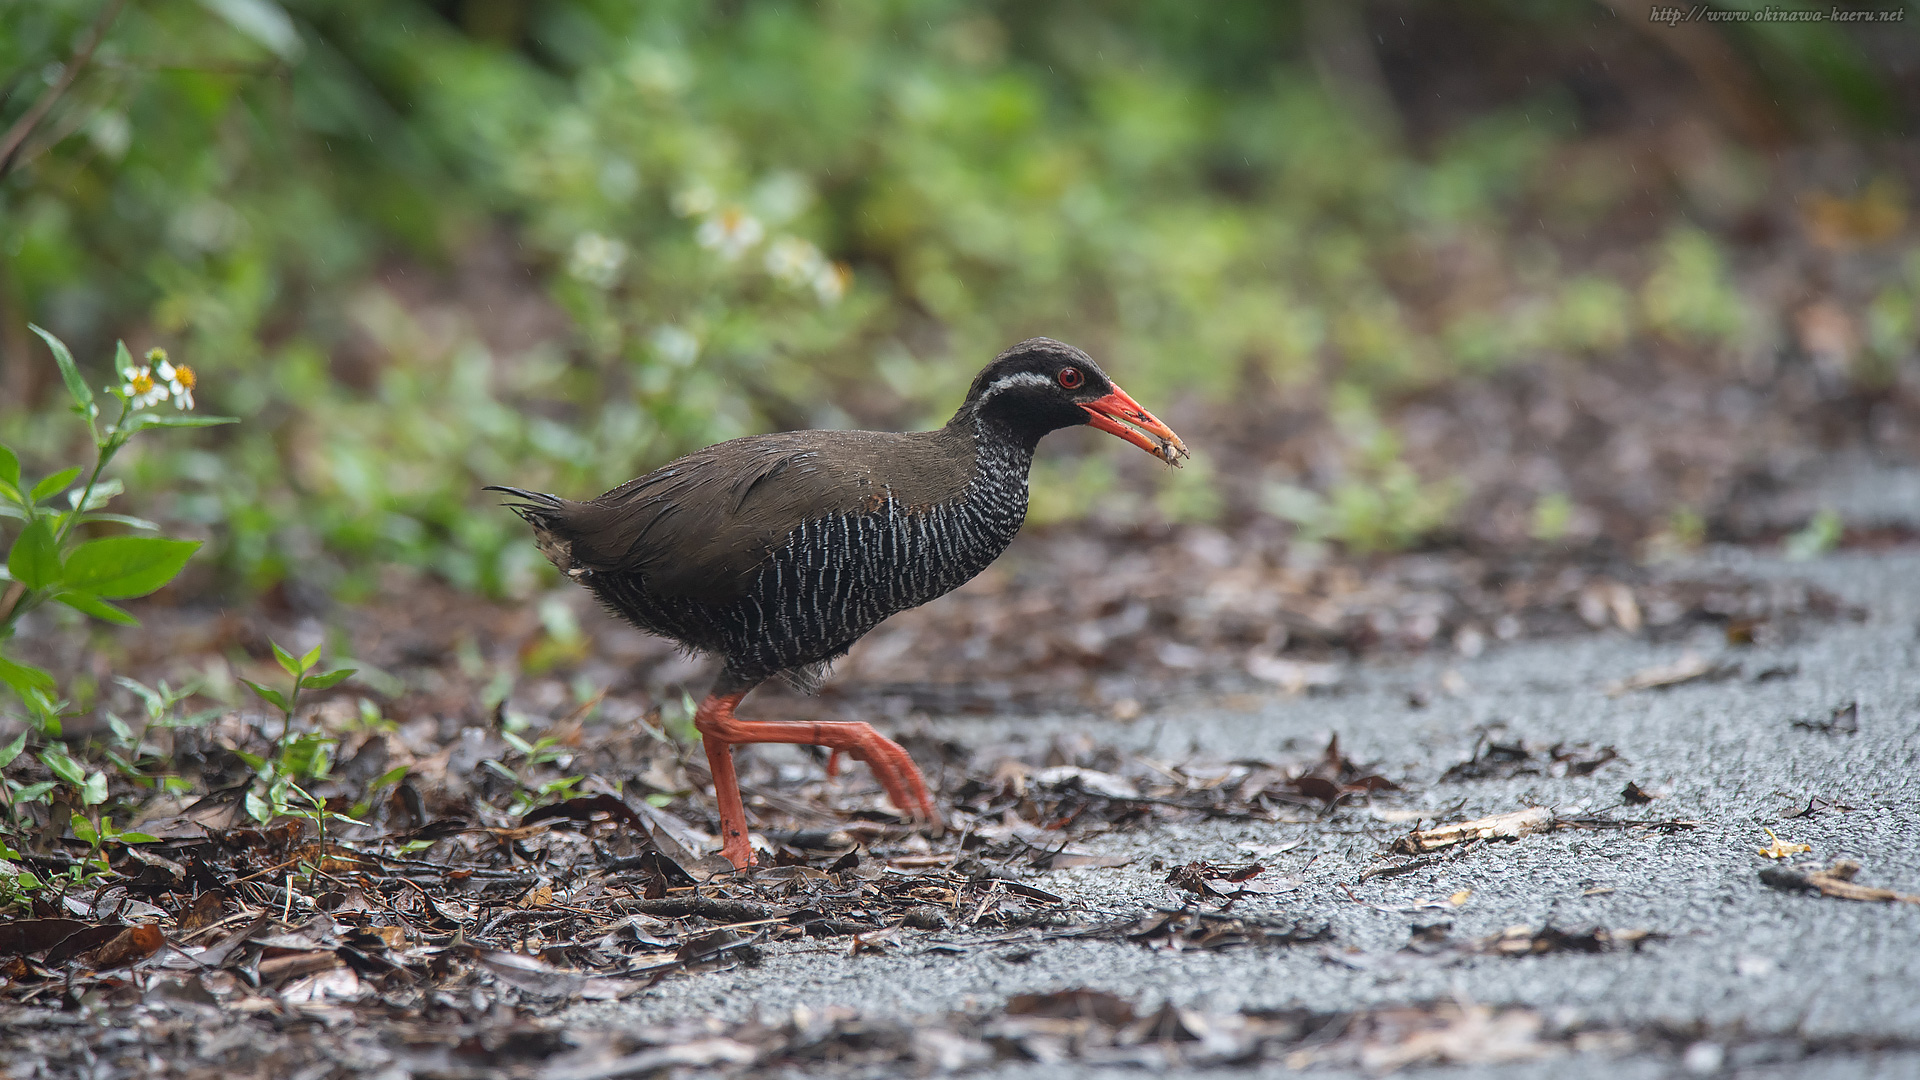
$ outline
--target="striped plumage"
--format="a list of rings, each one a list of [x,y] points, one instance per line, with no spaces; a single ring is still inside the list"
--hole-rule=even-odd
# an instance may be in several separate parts
[[[724,658],[731,680],[749,684],[786,672],[811,685],[820,666],[844,654],[860,637],[894,613],[926,603],[970,580],[1004,551],[1025,519],[1031,449],[997,443],[976,433],[975,473],[957,498],[918,506],[890,491],[855,509],[803,518],[758,567],[741,592],[717,603],[701,597],[655,593],[643,574],[587,571],[578,578],[610,607],[643,627]]]
[[[1185,450],[1174,435],[1112,384],[1084,352],[1042,337],[1015,345],[982,371],[955,417],[941,430],[907,433],[804,431],[748,437],[706,448],[585,503],[508,487],[513,509],[533,526],[542,551],[563,571],[636,626],[721,658],[725,665],[697,723],[707,738],[730,856],[738,866],[751,861],[734,793],[729,745],[746,741],[807,741],[849,751],[872,764],[897,806],[934,816],[917,771],[898,748],[863,725],[750,725],[732,718],[731,705],[763,680],[782,673],[804,684],[886,617],[944,594],[975,576],[1003,552],[1025,520],[1029,468],[1039,437],[1060,427],[1091,422],[1172,461]]]

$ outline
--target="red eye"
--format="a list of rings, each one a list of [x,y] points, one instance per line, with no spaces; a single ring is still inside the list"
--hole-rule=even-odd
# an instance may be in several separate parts
[[[1079,369],[1072,367],[1067,367],[1060,370],[1058,374],[1058,381],[1063,388],[1070,390],[1076,390],[1084,384],[1084,375]]]

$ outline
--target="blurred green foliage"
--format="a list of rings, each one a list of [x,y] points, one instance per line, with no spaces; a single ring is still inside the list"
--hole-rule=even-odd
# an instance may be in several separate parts
[[[129,460],[131,490],[174,493],[147,513],[204,528],[233,579],[258,589],[291,576],[351,596],[378,589],[381,566],[407,564],[481,591],[522,590],[545,571],[513,516],[483,509],[482,482],[596,493],[696,445],[773,426],[942,421],[981,362],[1012,341],[1041,332],[1086,345],[1145,402],[1223,398],[1265,385],[1346,388],[1351,475],[1318,500],[1321,533],[1363,547],[1403,546],[1443,523],[1456,497],[1444,479],[1415,477],[1367,398],[1545,354],[1602,355],[1649,334],[1734,349],[1759,332],[1714,233],[1677,215],[1640,272],[1564,262],[1549,242],[1602,239],[1651,182],[1605,152],[1579,157],[1578,102],[1556,85],[1412,145],[1317,67],[1313,10],[1249,0],[1039,5],[928,0],[636,4],[607,0],[134,0],[0,185],[0,335],[16,397],[0,410],[0,437],[50,459],[62,439],[15,328],[34,318],[94,356],[115,336],[168,346],[201,370],[206,403],[249,421],[187,450],[154,447]],[[58,77],[101,0],[38,0],[0,7],[1,119],[12,124]],[[1745,42],[1790,84],[1840,102],[1863,123],[1898,123],[1856,43],[1823,27],[1759,31]],[[1051,520],[1093,512],[1112,468],[1070,461],[1041,471],[1036,516]],[[1753,162],[1730,146],[1687,188],[1709,226],[1722,205],[1753,199]],[[1886,353],[1911,349],[1914,283],[1900,282],[1875,304],[1871,333]],[[1510,1],[1486,11],[1570,39],[1601,9]],[[1174,520],[1218,516],[1223,501],[1199,475],[1173,479],[1152,502]]]

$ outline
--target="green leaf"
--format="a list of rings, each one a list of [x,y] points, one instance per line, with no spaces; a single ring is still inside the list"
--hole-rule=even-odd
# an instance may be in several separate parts
[[[13,800],[17,806],[41,800],[58,785],[53,781],[41,781],[17,789],[13,794]]]
[[[27,738],[27,732],[23,730],[15,739],[4,748],[0,748],[0,768],[3,768],[14,760],[24,748]],[[399,771],[404,773],[406,767],[402,766]]]
[[[259,773],[268,763],[264,757],[249,752],[236,750],[235,754],[245,762],[253,772]]]
[[[250,817],[259,822],[264,823],[270,821],[273,815],[271,806],[262,796],[250,790],[245,797],[245,807]]]
[[[185,428],[199,428],[238,423],[240,418],[235,417],[204,415],[182,412],[165,413],[153,412],[143,412],[134,417],[128,426],[133,432],[158,427]]]
[[[70,817],[70,826],[74,834],[81,842],[91,846],[97,844],[100,838],[99,833],[93,823],[79,813],[73,813]]]
[[[154,726],[165,728],[176,728],[200,726],[224,714],[226,710],[220,707],[215,707],[190,714],[182,715],[161,715],[153,720]]]
[[[329,771],[334,740],[325,736],[307,733],[288,742],[281,757],[280,763],[283,773],[290,777],[324,778]]]
[[[37,503],[65,489],[79,476],[82,470],[78,467],[72,467],[47,477],[34,486],[29,496],[30,501]]]
[[[82,487],[68,492],[67,501],[69,506],[79,510],[90,511],[98,510],[125,490],[123,481],[117,478],[110,478],[103,481],[97,481],[89,492]],[[88,506],[82,507],[78,505],[84,492]]]
[[[158,716],[165,708],[166,700],[160,692],[126,676],[115,676],[114,681],[137,696],[150,716]]]
[[[0,485],[5,485],[12,488],[17,488],[21,480],[18,458],[10,448],[0,444]]]
[[[397,783],[406,776],[410,769],[409,765],[402,765],[390,770],[379,777],[366,789],[371,792]],[[22,732],[19,742],[23,745],[26,733]],[[0,760],[0,764],[4,764],[4,760]]]
[[[82,515],[79,519],[80,523],[103,522],[116,523],[143,530],[155,532],[159,531],[160,526],[156,523],[146,519],[114,513],[90,512]]]
[[[299,660],[300,670],[304,672],[311,669],[317,664],[321,651],[321,646],[316,645]]]
[[[59,779],[77,787],[85,782],[84,768],[76,761],[60,746],[54,745],[41,752],[39,758]]]
[[[67,591],[59,594],[55,599],[82,613],[116,625],[136,626],[140,625],[137,619],[123,609],[88,593]]]
[[[128,844],[143,843],[156,843],[160,839],[153,835],[135,831],[118,832],[113,839],[119,842]]]
[[[79,371],[74,359],[66,345],[48,331],[36,325],[29,324],[29,328],[46,342],[56,360],[69,393],[79,410],[91,420],[96,414],[93,393]]]
[[[356,669],[340,669],[326,673],[304,677],[300,683],[301,688],[314,689],[327,689],[337,684],[356,673]]]
[[[108,795],[108,788],[107,777],[103,771],[96,771],[89,775],[81,786],[82,805],[89,806],[97,805],[105,801]]]
[[[1799,561],[1809,560],[1833,550],[1844,535],[1844,522],[1836,512],[1829,508],[1823,508],[1816,513],[1804,528],[1787,537],[1784,544],[1784,554],[1789,559]]]
[[[291,675],[299,675],[301,668],[299,662],[288,652],[276,642],[270,641],[270,646],[276,660],[285,672]]]
[[[24,697],[29,690],[38,690],[50,693],[56,688],[56,683],[52,675],[44,670],[33,666],[16,663],[0,655],[0,681],[12,688]]]
[[[225,21],[235,30],[275,53],[284,61],[296,61],[304,52],[304,42],[293,20],[280,5],[270,0],[201,0],[202,6]]]
[[[120,536],[88,541],[74,550],[67,560],[65,584],[107,598],[126,598],[142,596],[155,591],[173,579],[200,545],[199,541],[176,540],[157,537]]]
[[[26,526],[16,540],[8,559],[8,569],[14,579],[30,588],[44,588],[59,582],[62,568],[56,541],[48,523],[43,517]]]
[[[242,678],[241,681],[256,693],[259,697],[284,711],[287,709],[286,697],[278,690],[266,687],[246,679]]]

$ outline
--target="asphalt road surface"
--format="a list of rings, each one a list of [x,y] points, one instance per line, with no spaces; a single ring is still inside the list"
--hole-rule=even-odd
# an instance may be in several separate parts
[[[1011,995],[1082,986],[1112,991],[1150,1008],[1164,1000],[1214,1011],[1299,1007],[1339,1010],[1448,999],[1535,1008],[1554,1022],[1675,1033],[1664,1049],[1575,1054],[1543,1064],[1413,1070],[1416,1075],[1664,1076],[1729,1072],[1758,1076],[1920,1076],[1920,904],[1856,902],[1768,888],[1759,877],[1770,836],[1812,846],[1799,860],[1857,859],[1860,882],[1920,894],[1920,552],[1909,548],[1791,563],[1732,552],[1715,557],[1748,575],[1815,582],[1866,609],[1866,620],[1809,625],[1793,640],[1735,649],[1710,627],[1685,641],[1654,644],[1619,633],[1491,648],[1477,659],[1443,656],[1356,665],[1334,692],[1168,708],[1127,723],[1067,716],[1038,721],[941,721],[941,732],[976,742],[1077,730],[1163,758],[1292,758],[1337,732],[1350,757],[1416,782],[1415,793],[1385,815],[1361,806],[1317,822],[1282,824],[1215,822],[1125,830],[1080,843],[1079,850],[1140,856],[1130,867],[1061,869],[1031,881],[1082,905],[1088,919],[1180,903],[1149,860],[1267,861],[1267,880],[1297,887],[1244,901],[1235,910],[1328,922],[1332,944],[1168,953],[1125,942],[1053,941],[1026,947],[934,934],[960,951],[932,951],[911,940],[887,954],[847,957],[844,945],[776,944],[761,966],[675,979],[624,1002],[576,1006],[566,1021],[584,1027],[705,1015],[731,1019],[837,1005],[891,1018],[996,1008]],[[1388,861],[1387,843],[1410,829],[1405,810],[1447,822],[1533,807],[1698,822],[1691,830],[1560,831],[1492,844],[1400,876],[1360,878]],[[1412,925],[1447,921],[1457,941],[1519,925],[1651,931],[1666,936],[1634,951],[1436,958],[1406,952]],[[1447,767],[1468,759],[1489,724],[1502,739],[1611,745],[1620,756],[1590,774],[1440,782]],[[1739,666],[1729,677],[1609,697],[1605,686],[1688,653]],[[997,1066],[1004,1076],[1130,1075],[1127,1071],[1061,1063]],[[1792,722],[1822,720],[1857,701],[1857,732],[1820,733]],[[1620,809],[1628,780],[1663,798]],[[1277,1064],[1216,1072],[1220,1076],[1286,1072]],[[1467,891],[1463,904],[1423,907]]]

